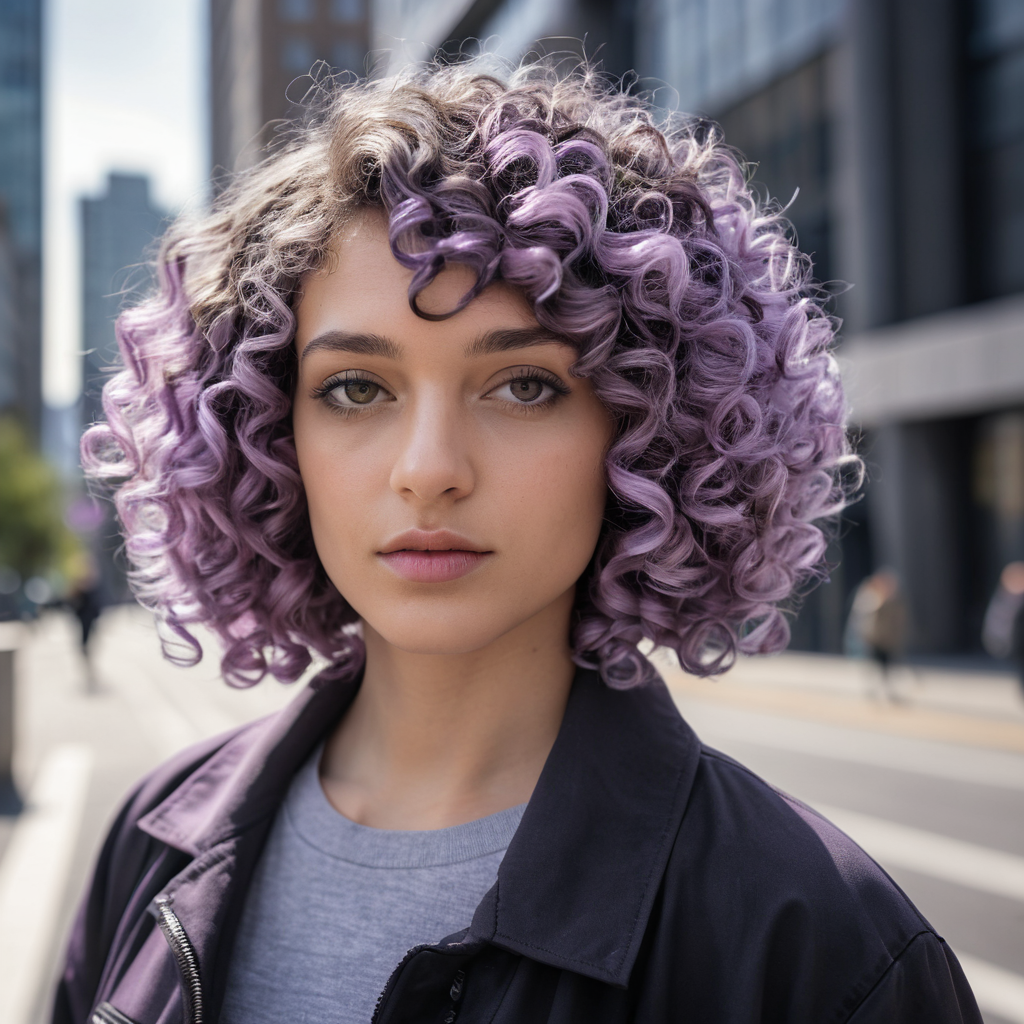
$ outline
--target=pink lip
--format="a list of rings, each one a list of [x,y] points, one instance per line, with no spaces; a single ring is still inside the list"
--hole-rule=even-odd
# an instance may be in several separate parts
[[[461,578],[479,566],[493,552],[482,550],[468,539],[449,531],[432,531],[410,530],[390,540],[378,554],[394,573],[404,579],[415,582],[445,582]]]

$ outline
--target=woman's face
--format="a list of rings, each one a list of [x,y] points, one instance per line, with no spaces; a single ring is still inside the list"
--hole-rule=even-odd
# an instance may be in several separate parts
[[[501,284],[491,285],[464,310],[449,319],[432,323],[412,313],[407,299],[411,274],[391,256],[383,216],[369,212],[350,225],[339,241],[332,269],[307,278],[297,310],[298,383],[294,403],[294,433],[316,547],[329,577],[364,621],[391,645],[415,653],[458,654],[479,650],[537,616],[570,608],[575,585],[592,556],[601,527],[606,497],[604,456],[612,434],[611,419],[586,381],[569,376],[577,351],[542,331],[519,292]],[[419,298],[422,310],[451,310],[473,281],[468,269],[447,269]]]

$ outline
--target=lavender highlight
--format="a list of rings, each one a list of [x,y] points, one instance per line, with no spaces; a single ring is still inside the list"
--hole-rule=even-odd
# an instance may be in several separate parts
[[[303,275],[326,266],[337,230],[360,208],[385,210],[394,256],[413,272],[409,301],[417,312],[417,295],[447,263],[469,264],[478,279],[459,307],[499,278],[523,290],[539,322],[578,346],[577,374],[587,376],[618,425],[606,462],[610,492],[606,524],[578,597],[573,638],[577,661],[598,667],[609,686],[635,686],[651,671],[635,645],[644,638],[675,650],[684,669],[701,675],[723,671],[739,652],[775,652],[789,641],[783,603],[802,583],[822,575],[826,540],[818,522],[844,505],[839,470],[856,461],[847,448],[844,399],[831,347],[835,326],[815,299],[810,263],[789,240],[787,223],[749,189],[741,162],[707,126],[678,119],[659,127],[650,108],[584,70],[566,79],[541,62],[506,73],[479,62],[410,70],[397,78],[351,84],[320,101],[306,125],[257,168],[236,177],[205,217],[173,225],[161,246],[158,293],[120,317],[117,330],[124,366],[104,387],[105,420],[83,438],[83,462],[91,476],[114,486],[137,595],[165,622],[167,656],[191,664],[203,653],[189,627],[204,623],[224,640],[223,673],[233,685],[300,677],[316,651],[330,662],[323,679],[358,672],[363,656],[354,612],[326,577],[313,545],[290,427],[295,297]]]

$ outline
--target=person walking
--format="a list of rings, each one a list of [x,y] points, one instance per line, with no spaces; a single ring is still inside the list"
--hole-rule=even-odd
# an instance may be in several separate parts
[[[982,638],[983,646],[992,657],[1011,660],[1016,669],[1021,687],[1024,692],[1024,561],[1014,561],[1007,564],[1001,572],[998,583],[990,601],[983,621]]]
[[[901,657],[905,648],[908,617],[897,574],[890,568],[882,568],[863,580],[857,589],[851,609],[848,630],[854,640],[853,646],[862,651],[875,662],[883,695],[890,701],[898,700],[891,673],[893,663]]]
[[[86,692],[97,693],[98,685],[94,663],[92,645],[93,629],[103,610],[101,583],[95,560],[92,555],[87,553],[82,556],[76,577],[64,602],[76,617],[79,627],[79,642],[85,673]]]

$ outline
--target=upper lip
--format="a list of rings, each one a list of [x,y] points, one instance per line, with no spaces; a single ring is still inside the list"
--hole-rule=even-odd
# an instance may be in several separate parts
[[[397,535],[388,541],[380,550],[379,554],[387,554],[402,550],[431,551],[454,550],[487,553],[490,549],[477,544],[458,534],[447,530],[436,530],[432,531],[412,529]]]

